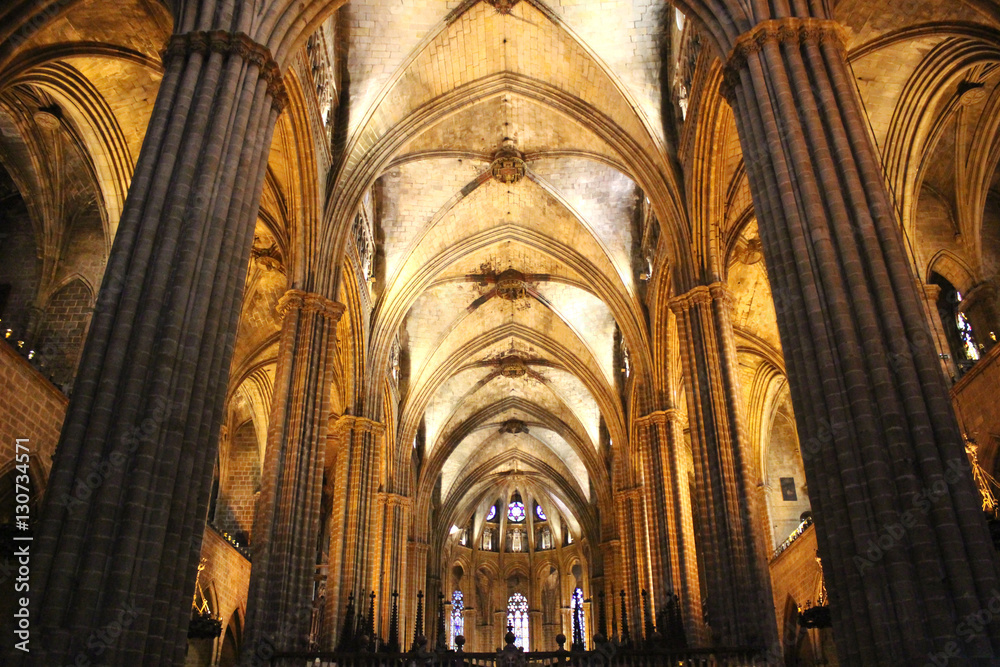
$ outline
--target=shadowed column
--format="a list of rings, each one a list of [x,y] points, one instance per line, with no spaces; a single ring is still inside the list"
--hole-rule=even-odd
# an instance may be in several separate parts
[[[731,296],[725,285],[716,283],[709,286],[700,286],[670,301],[670,307],[676,316],[683,366],[694,461],[697,527],[707,586],[708,620],[715,645],[726,647],[757,647],[777,650],[777,634],[769,574],[760,543],[762,537],[756,532],[758,507],[750,480],[750,448],[745,434],[735,346],[731,320]]]
[[[109,259],[50,478],[33,561],[33,615],[39,638],[33,664],[173,665],[183,662],[191,599],[210,492],[231,357],[269,145],[285,96],[279,70],[268,51],[241,33],[214,31],[174,35],[165,53],[165,71]],[[104,641],[93,640],[110,627],[122,630]]]
[[[720,52],[729,51],[722,88],[735,113],[774,298],[832,613],[840,661],[847,664],[924,664],[937,655],[993,658],[1000,647],[1000,619],[991,612],[982,633],[962,631],[999,599],[1000,568],[988,534],[944,381],[877,155],[871,143],[846,57],[843,30],[823,13],[828,3],[794,1],[765,4],[681,2],[682,6],[702,18]],[[721,9],[727,16],[709,17]]]
[[[317,555],[331,390],[336,354],[337,326],[345,307],[318,294],[291,289],[279,300],[278,309],[283,316],[274,389],[260,495],[254,523],[253,560],[247,606],[246,632],[241,659],[243,665],[265,665],[275,650],[304,650],[308,646]]]

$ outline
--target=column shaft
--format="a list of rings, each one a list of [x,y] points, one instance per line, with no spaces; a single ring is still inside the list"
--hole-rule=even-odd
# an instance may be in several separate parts
[[[340,637],[340,623],[350,595],[354,593],[357,613],[368,613],[368,593],[376,587],[375,574],[379,569],[373,561],[380,449],[385,426],[365,418],[346,415],[339,418],[332,428],[330,436],[331,442],[333,497],[327,607],[334,638]]]
[[[320,515],[329,417],[330,395],[335,360],[337,325],[345,307],[321,296],[292,289],[281,298],[278,308],[283,314],[275,382],[260,496],[254,523],[253,562],[247,608],[247,620],[242,664],[262,664],[273,650],[304,650],[308,645],[321,519]]]
[[[388,627],[391,608],[391,596],[394,591],[400,592],[405,602],[405,587],[407,571],[407,543],[409,531],[411,498],[392,493],[380,492],[377,497],[378,515],[374,561],[378,568],[376,592],[379,598],[379,618],[375,625],[377,630],[382,627],[380,635],[384,639],[388,639]]]
[[[648,546],[647,546],[643,487],[637,486],[616,491],[615,496],[619,526],[620,546],[622,557],[619,563],[620,581],[621,588],[616,593],[616,601],[621,589],[625,589],[632,641],[636,643],[643,635],[640,591],[649,586]]]
[[[97,660],[87,638],[116,622],[124,627],[120,635],[101,646],[101,664],[176,664],[184,659],[191,593],[198,563],[237,320],[271,136],[283,99],[280,75],[266,50],[239,33],[211,32],[175,36],[168,47],[164,75],[108,263],[54,463],[36,546],[32,586],[39,652],[30,657],[39,664],[68,664],[83,656]]]
[[[707,581],[708,621],[716,646],[756,646],[772,648],[777,646],[776,625],[768,570],[756,528],[758,508],[750,477],[750,450],[743,423],[737,361],[730,314],[731,305],[729,292],[722,283],[702,286],[672,300],[670,306],[676,316],[681,348],[696,479],[698,528]]]
[[[687,471],[682,460],[683,434],[680,412],[674,408],[641,417],[639,427],[643,432],[645,478],[649,516],[653,518],[650,532],[654,607],[658,613],[667,603],[667,595],[672,593],[679,596],[687,640],[691,646],[701,646],[706,639],[705,635],[694,533],[694,525]]]
[[[823,17],[764,21],[738,38],[726,68],[724,91],[734,108],[768,267],[798,426],[841,662],[852,664],[923,664],[931,654],[952,646],[969,656],[992,657],[1000,646],[1000,622],[995,618],[980,635],[962,636],[961,624],[988,606],[998,585],[998,562],[987,533],[926,320],[879,164],[856,95],[839,26]]]

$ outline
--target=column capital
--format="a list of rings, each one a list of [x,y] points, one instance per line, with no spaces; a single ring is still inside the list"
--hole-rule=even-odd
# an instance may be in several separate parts
[[[196,53],[206,56],[213,52],[223,54],[235,54],[249,64],[258,67],[261,76],[265,81],[272,100],[272,107],[280,113],[287,104],[288,97],[280,68],[267,47],[254,41],[250,36],[242,32],[232,32],[221,30],[193,31],[188,33],[172,35],[161,55],[165,67],[174,56],[185,56]]]
[[[940,286],[932,283],[924,283],[918,280],[917,283],[918,289],[925,298],[931,301],[936,301],[939,297],[941,290]]]
[[[293,310],[300,310],[304,312],[317,312],[335,323],[339,321],[346,309],[344,305],[319,294],[295,289],[290,289],[278,301],[277,308],[278,314],[284,315]]]
[[[682,294],[675,296],[668,300],[668,306],[674,314],[686,311],[699,304],[706,304],[716,300],[721,301],[731,306],[733,300],[732,293],[724,282],[716,282],[708,285],[699,285]]]
[[[635,422],[637,426],[656,425],[664,425],[671,422],[683,423],[683,413],[678,408],[670,408],[668,409],[655,411],[637,418]]]
[[[379,492],[377,498],[378,503],[386,507],[400,507],[408,510],[412,505],[412,499],[409,497],[394,493],[386,492]]]
[[[807,17],[787,17],[762,21],[746,32],[737,37],[723,67],[723,79],[721,90],[724,97],[732,103],[733,99],[732,94],[740,79],[740,72],[746,65],[749,57],[761,51],[769,44],[801,43],[830,43],[846,53],[846,32],[836,20]]]
[[[342,415],[332,424],[329,433],[330,437],[336,437],[350,432],[367,433],[372,433],[376,435],[382,435],[385,431],[385,425],[368,418],[350,415]]]
[[[643,485],[636,485],[631,487],[619,489],[616,491],[616,495],[624,500],[627,499],[641,499],[643,490]]]

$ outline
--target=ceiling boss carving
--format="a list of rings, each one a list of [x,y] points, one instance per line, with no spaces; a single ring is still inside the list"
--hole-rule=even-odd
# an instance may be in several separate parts
[[[528,428],[523,420],[515,419],[509,419],[504,422],[500,429],[499,429],[501,433],[513,434],[526,433],[528,432]]]
[[[524,274],[514,269],[508,269],[499,274],[496,280],[496,293],[501,298],[510,301],[515,301],[527,297],[527,284]]]
[[[486,3],[495,8],[499,14],[503,14],[505,15],[510,14],[514,5],[516,5],[519,0],[486,0]]]
[[[501,359],[500,372],[502,376],[509,378],[521,378],[527,374],[527,367],[523,359],[515,355],[511,355]]]
[[[518,182],[524,177],[526,169],[522,154],[514,146],[513,140],[505,139],[500,150],[495,155],[491,167],[492,176],[498,181],[505,184],[513,184]]]

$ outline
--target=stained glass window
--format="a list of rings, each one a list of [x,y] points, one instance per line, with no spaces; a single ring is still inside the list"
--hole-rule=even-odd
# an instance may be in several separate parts
[[[464,634],[464,611],[463,592],[456,590],[452,596],[451,622],[450,645],[452,649],[458,649],[454,639],[460,635]]]
[[[586,631],[583,590],[577,586],[573,592],[571,600],[571,606],[573,617],[573,644],[583,644]]]
[[[541,506],[536,504],[535,508],[535,512],[537,517],[540,521],[546,521],[547,518]]]
[[[519,523],[525,521],[525,511],[523,503],[519,500],[513,500],[509,505],[507,515],[508,520],[515,523]]]
[[[527,651],[529,644],[529,627],[528,604],[524,595],[520,593],[515,593],[508,599],[508,607],[507,622],[508,628],[515,634],[515,645],[523,650]]]
[[[493,504],[490,508],[486,517],[486,521],[491,521],[496,518],[497,510],[497,506]]]
[[[957,311],[956,316],[956,325],[961,343],[963,352],[970,361],[975,361],[979,360],[980,356],[973,337],[971,326],[963,313]],[[960,302],[962,298],[961,293],[956,292],[956,299]]]

